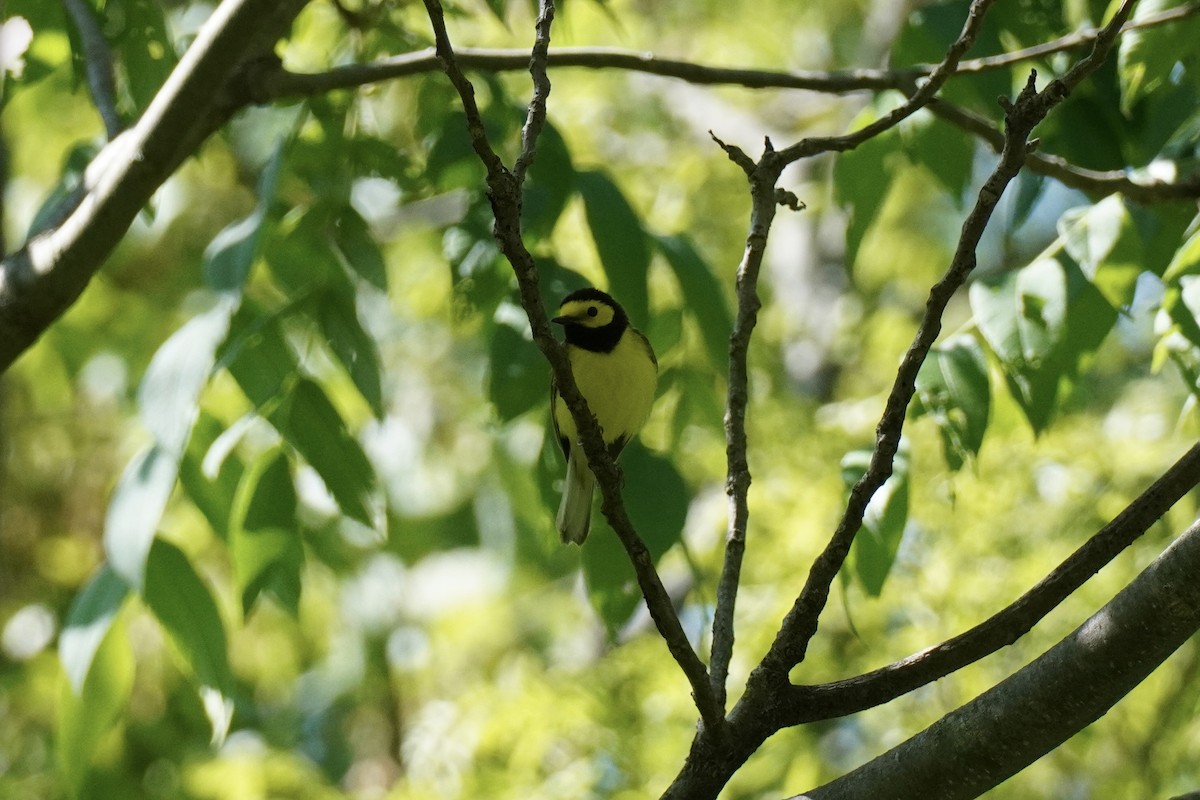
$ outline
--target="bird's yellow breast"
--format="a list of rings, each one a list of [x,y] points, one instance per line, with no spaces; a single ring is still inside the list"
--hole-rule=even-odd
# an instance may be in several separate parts
[[[606,354],[568,345],[567,350],[576,384],[603,431],[604,440],[608,444],[622,437],[632,438],[647,420],[655,397],[658,370],[652,360],[647,346],[638,334],[627,330],[614,349]],[[562,436],[574,443],[577,437],[576,427],[566,404],[558,397],[554,409],[555,419]]]

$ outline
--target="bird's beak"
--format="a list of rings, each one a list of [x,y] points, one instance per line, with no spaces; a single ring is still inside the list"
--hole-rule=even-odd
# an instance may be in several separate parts
[[[563,315],[565,316],[558,316],[549,320],[553,323],[564,325],[574,322],[577,318],[570,316]]]

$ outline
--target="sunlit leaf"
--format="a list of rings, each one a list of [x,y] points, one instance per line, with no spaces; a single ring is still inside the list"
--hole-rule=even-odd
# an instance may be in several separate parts
[[[1038,257],[1030,264],[991,283],[979,282],[972,285],[968,296],[981,334],[1000,362],[1008,384],[1035,432],[1043,430],[1055,412],[1060,391],[1078,372],[1080,359],[1098,346],[1115,324],[1117,313],[1064,250],[1056,246]]]
[[[59,639],[59,655],[70,687],[76,695],[81,695],[97,653],[113,625],[129,594],[129,586],[107,565],[102,565],[74,599],[68,612]]]
[[[1200,273],[1200,230],[1197,230],[1179,247],[1163,275],[1164,282],[1174,282],[1184,276],[1193,276]]]
[[[259,251],[268,214],[287,148],[287,140],[280,140],[259,176],[258,189],[258,202],[250,214],[240,220],[233,222],[216,235],[205,250],[204,259],[204,273],[206,281],[212,289],[223,292],[239,292],[244,284]]]
[[[636,213],[617,185],[608,174],[597,171],[582,171],[578,173],[578,189],[584,201],[586,217],[592,237],[609,280],[611,293],[625,309],[635,325],[645,325],[649,317],[647,277],[650,263],[649,238]]]
[[[57,704],[57,733],[54,754],[57,769],[70,793],[75,796],[83,789],[97,749],[113,732],[122,716],[126,713],[134,682],[135,668],[134,657],[123,622],[114,610],[98,637],[82,684],[77,690],[68,679],[63,681]],[[113,576],[109,580],[120,581]]]
[[[849,215],[845,239],[847,269],[853,269],[860,246],[889,192],[900,144],[899,133],[894,129],[862,144],[856,148],[841,155],[834,163],[833,176],[834,197]],[[858,129],[872,122],[878,116],[873,109],[867,108],[851,124],[851,130]]]
[[[381,251],[367,223],[353,207],[347,205],[338,210],[333,227],[334,242],[338,251],[351,269],[362,278],[375,287],[383,291],[387,291],[388,283],[386,265]]]
[[[278,407],[269,416],[269,420],[317,472],[344,513],[369,527],[375,527],[376,522],[369,506],[369,499],[375,488],[375,474],[360,445],[349,433],[341,416],[317,383],[303,377],[297,381]]]
[[[160,521],[178,477],[179,456],[168,452],[156,443],[143,450],[128,463],[114,490],[106,513],[103,538],[106,557],[113,570],[132,587],[140,590],[143,585],[147,559]]]
[[[211,594],[183,552],[162,539],[155,541],[150,553],[143,599],[163,627],[195,678],[213,730],[213,741],[220,743],[227,733],[232,713],[232,677],[228,661],[225,629]]]
[[[918,375],[913,409],[916,416],[930,416],[938,427],[942,439],[945,458],[952,471],[960,469],[968,456],[978,455],[987,427],[990,405],[990,394],[986,361],[982,349],[973,337],[959,336],[948,340],[930,351]]]
[[[1059,235],[1067,252],[1078,264],[1084,274],[1114,308],[1122,309],[1130,305],[1139,274],[1144,270],[1145,259],[1139,233],[1120,195],[1113,194],[1094,205],[1070,210],[1061,217],[1058,224]]]
[[[196,424],[184,458],[180,462],[179,475],[180,483],[187,495],[206,518],[214,532],[223,538],[227,536],[229,529],[229,511],[234,493],[244,471],[242,461],[230,453],[224,453],[210,475],[205,467],[211,449],[221,438],[225,432],[221,422],[211,415],[201,412]]]
[[[191,318],[159,348],[147,369],[140,386],[138,396],[139,412],[143,423],[152,434],[160,447],[173,454],[182,454],[198,412],[199,396],[214,368],[217,351],[228,335],[231,319],[238,306],[236,295],[221,295],[210,309]]]
[[[117,39],[118,48],[125,66],[124,73],[137,109],[144,110],[161,87],[177,62],[171,35],[167,27],[163,5],[152,0],[108,0],[106,16],[123,20],[126,24]]]
[[[850,558],[854,576],[867,594],[873,597],[879,596],[895,561],[907,525],[909,506],[909,460],[903,449],[894,458],[892,474],[872,497],[864,514],[862,526],[855,537]],[[843,458],[841,466],[843,484],[848,492],[866,472],[871,458],[871,450],[860,450],[849,453]]]
[[[264,454],[244,476],[234,506],[235,523],[231,532],[231,549],[236,585],[240,593],[243,612],[248,614],[262,591],[270,591],[294,616],[297,612],[301,588],[300,571],[304,558],[297,517],[297,499],[290,465],[286,456],[280,449],[273,449]]]
[[[360,323],[353,297],[329,290],[315,297],[315,315],[324,337],[333,353],[345,368],[360,393],[370,406],[377,419],[382,419],[384,414],[381,369],[376,342]]]
[[[1128,115],[1138,101],[1154,92],[1165,84],[1180,61],[1200,52],[1200,22],[1195,17],[1185,18],[1170,25],[1132,29],[1118,39],[1117,68],[1121,91],[1121,110]],[[1185,4],[1184,0],[1144,0],[1135,6],[1131,21],[1136,22]]]

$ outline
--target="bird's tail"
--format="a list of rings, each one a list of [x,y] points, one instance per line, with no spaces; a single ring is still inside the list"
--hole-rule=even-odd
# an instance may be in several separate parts
[[[578,446],[570,448],[564,490],[557,517],[556,526],[564,543],[571,542],[581,545],[589,534],[595,478],[586,463]]]

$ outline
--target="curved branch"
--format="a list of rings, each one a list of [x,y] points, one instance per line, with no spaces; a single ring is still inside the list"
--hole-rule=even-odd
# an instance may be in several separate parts
[[[704,665],[690,645],[671,600],[656,571],[653,558],[627,516],[620,490],[622,474],[603,443],[602,431],[578,389],[564,349],[554,337],[540,295],[538,269],[523,240],[520,227],[523,177],[507,169],[488,141],[470,82],[464,75],[446,31],[443,11],[439,0],[423,0],[435,34],[438,57],[462,100],[473,147],[487,169],[488,195],[495,219],[494,234],[501,251],[514,269],[523,306],[529,320],[534,341],[551,366],[558,391],[575,419],[585,454],[601,489],[603,512],[628,553],[652,619],[670,651],[687,678],[705,729],[723,739],[726,727],[723,714],[714,697]],[[539,63],[549,41],[549,27],[553,16],[551,0],[543,0],[538,25],[539,42],[532,59],[535,89],[522,150],[523,161],[532,163],[537,130],[536,118],[543,115],[549,84]]]
[[[998,165],[980,190],[976,203],[965,221],[951,265],[941,280],[931,288],[919,329],[904,356],[877,429],[877,442],[866,472],[852,488],[845,512],[827,546],[814,562],[801,593],[789,611],[769,651],[751,677],[746,695],[752,695],[751,684],[785,684],[789,670],[803,660],[828,598],[830,587],[846,558],[872,496],[892,474],[893,460],[898,448],[907,410],[915,391],[916,376],[941,329],[941,317],[949,301],[966,280],[976,264],[975,251],[995,207],[1009,182],[1019,173],[1031,148],[1027,138],[1046,115],[1069,95],[1071,89],[1102,64],[1131,12],[1136,0],[1125,0],[1105,30],[1097,37],[1092,52],[1059,79],[1037,92],[1034,72],[1015,102],[1006,103],[1005,143]]]
[[[983,622],[946,641],[874,671],[853,678],[820,685],[790,687],[787,700],[778,704],[779,724],[785,727],[819,720],[835,718],[878,706],[979,660],[1016,641],[1145,532],[1191,490],[1200,484],[1200,445],[1195,445],[1118,515],[1020,598]]]
[[[1193,523],[1139,576],[1069,636],[1008,679],[948,715],[914,737],[837,780],[794,799],[829,800],[884,796],[898,800],[936,797],[951,800],[977,797],[1038,759],[1099,718],[1200,629],[1200,524]]]
[[[906,68],[820,71],[810,70],[782,71],[709,66],[681,60],[660,57],[651,52],[601,46],[597,47],[562,47],[549,54],[547,65],[552,68],[617,69],[682,80],[696,85],[733,85],[756,89],[777,88],[841,94],[892,89],[902,90],[936,70],[935,63]],[[303,74],[280,71],[265,76],[259,90],[264,98],[281,99],[305,97],[440,70],[434,47],[365,64],[341,66],[322,73]],[[1093,44],[1101,29],[1080,31],[1043,44],[1004,54],[960,61],[955,75],[992,71]],[[457,59],[464,68],[498,72],[528,69],[528,49],[456,48]],[[1175,23],[1200,12],[1200,2],[1192,2],[1125,24],[1121,33]]]
[[[57,227],[34,237],[20,250],[0,263],[0,369],[2,373],[75,301],[154,192],[203,139],[219,128],[236,110],[252,101],[238,81],[258,58],[269,52],[307,0],[225,0],[212,14],[137,124],[106,146],[86,172],[85,189],[76,206]]]
[[[1026,167],[1032,172],[1052,178],[1066,186],[1092,194],[1106,194],[1117,193],[1143,204],[1200,198],[1200,170],[1182,180],[1172,182],[1157,180],[1146,181],[1133,179],[1124,171],[1101,171],[1085,169],[1071,164],[1061,157],[1034,151],[1027,158]],[[931,102],[928,107],[934,115],[982,139],[998,153],[1003,147],[1004,135],[985,117],[939,98]]]

